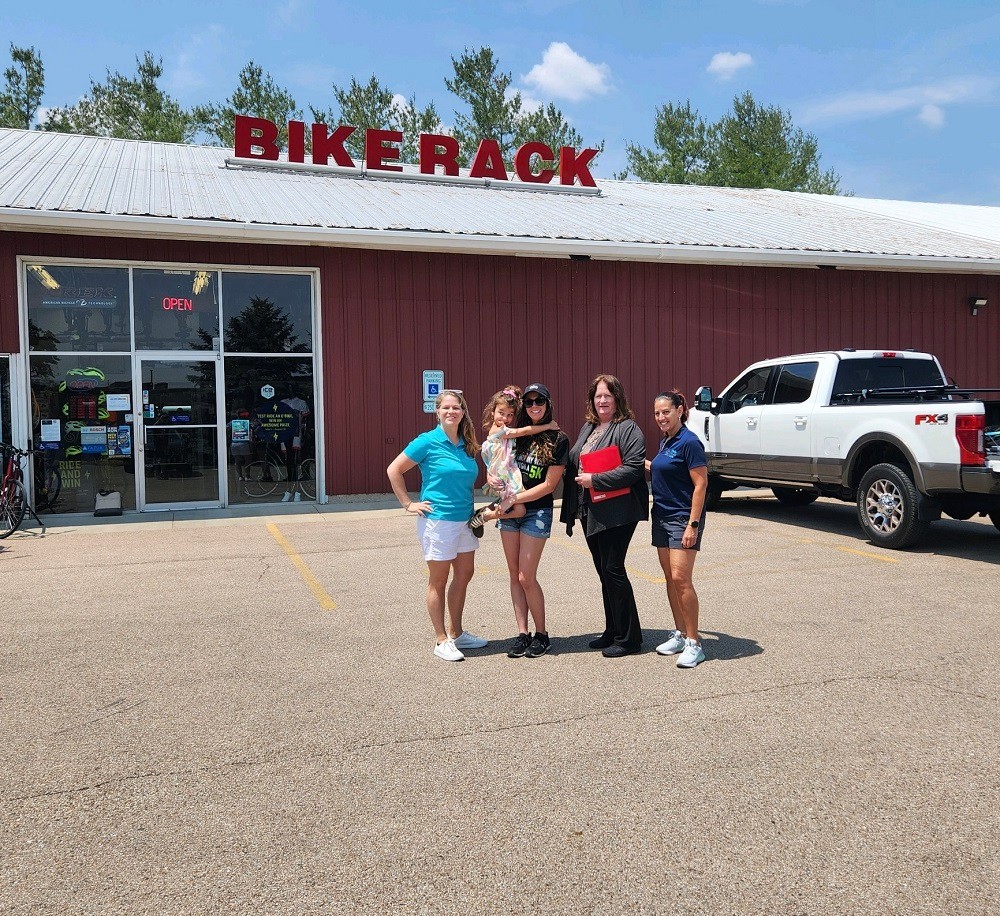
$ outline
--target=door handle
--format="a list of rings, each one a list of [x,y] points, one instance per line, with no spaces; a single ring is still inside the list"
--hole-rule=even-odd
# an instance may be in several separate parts
[[[756,417],[751,417],[746,420],[748,430],[749,429],[756,429],[758,421]]]
[[[804,416],[794,417],[794,422],[797,428],[801,428],[805,426],[808,418]]]

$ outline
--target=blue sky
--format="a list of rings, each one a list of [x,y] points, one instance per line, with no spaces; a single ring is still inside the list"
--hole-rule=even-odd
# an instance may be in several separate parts
[[[760,102],[789,110],[796,124],[818,136],[823,165],[838,171],[844,188],[865,197],[1000,205],[1000,58],[1000,11],[995,2],[810,2],[806,0],[743,0],[736,2],[595,3],[564,0],[510,0],[414,3],[323,0],[120,2],[50,0],[44,4],[6,3],[0,13],[0,59],[6,67],[10,42],[39,49],[46,69],[46,107],[70,104],[109,69],[134,73],[136,56],[147,50],[163,58],[166,88],[184,104],[222,100],[232,94],[240,68],[252,57],[291,92],[302,109],[334,107],[329,85],[376,75],[396,93],[435,103],[446,125],[453,119],[456,101],[443,86],[451,61],[466,47],[490,46],[527,99],[556,103],[589,143],[604,139],[607,149],[594,172],[604,178],[624,167],[626,142],[651,143],[655,108],[664,102],[688,100],[712,121],[728,109],[735,94],[749,89]]]

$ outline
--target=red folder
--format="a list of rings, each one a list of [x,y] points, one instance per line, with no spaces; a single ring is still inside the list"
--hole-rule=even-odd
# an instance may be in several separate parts
[[[621,466],[622,462],[619,449],[615,444],[608,447],[581,455],[580,464],[583,472],[593,474],[609,471]],[[622,488],[608,491],[589,488],[590,500],[594,503],[621,496],[630,493],[630,487]]]

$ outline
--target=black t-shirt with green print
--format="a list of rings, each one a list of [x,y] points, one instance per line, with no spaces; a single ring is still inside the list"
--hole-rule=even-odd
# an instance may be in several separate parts
[[[527,446],[522,449],[515,447],[515,459],[521,474],[523,487],[526,490],[536,486],[545,480],[548,467],[554,466],[565,466],[568,460],[569,446],[568,437],[560,431],[556,434],[557,440],[552,452],[553,458],[546,462],[538,454],[538,441],[553,434],[545,433],[530,437]],[[553,507],[554,495],[550,493],[542,497],[524,504],[527,511]]]

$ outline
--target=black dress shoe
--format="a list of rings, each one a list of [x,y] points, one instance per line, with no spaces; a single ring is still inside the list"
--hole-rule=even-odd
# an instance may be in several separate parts
[[[640,647],[632,648],[628,648],[615,643],[602,650],[602,655],[607,658],[617,658],[638,653]]]
[[[614,641],[612,636],[603,633],[602,635],[594,639],[590,640],[588,644],[590,648],[595,650],[600,649],[604,649],[612,645]]]

